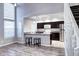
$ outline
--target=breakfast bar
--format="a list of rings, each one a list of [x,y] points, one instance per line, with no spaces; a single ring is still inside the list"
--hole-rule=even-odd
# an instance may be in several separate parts
[[[38,33],[25,33],[25,35],[24,33],[25,37],[32,37],[32,42],[34,39],[35,38],[40,38],[41,40],[41,44],[42,46],[46,46],[50,45],[50,34],[48,34],[40,33],[42,34]]]

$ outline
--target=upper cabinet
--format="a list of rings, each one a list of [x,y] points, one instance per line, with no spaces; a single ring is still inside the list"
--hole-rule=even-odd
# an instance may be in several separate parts
[[[41,23],[37,23],[37,29],[44,29],[44,25],[50,25],[50,28],[59,28],[59,24],[64,24],[64,21],[58,21],[56,22],[47,22]]]
[[[15,6],[12,4],[8,3],[4,3],[4,19],[8,19],[15,20]]]

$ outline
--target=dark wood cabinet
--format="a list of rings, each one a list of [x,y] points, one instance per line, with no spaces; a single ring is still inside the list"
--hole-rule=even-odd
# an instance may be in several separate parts
[[[55,40],[59,41],[59,33],[51,33],[50,36],[50,40]]]
[[[59,24],[51,24],[51,28],[59,28]]]
[[[60,39],[60,34],[58,33],[51,33],[50,36],[50,46],[52,44],[52,40],[59,41]]]
[[[37,23],[37,29],[44,29],[44,23]]]
[[[60,23],[61,24],[64,24],[64,21],[58,21],[56,22],[47,22],[41,23],[37,23],[37,29],[44,29],[44,25],[50,24],[51,26],[51,28],[49,29],[55,28],[59,28]],[[56,32],[58,33],[51,32],[50,37],[50,46],[52,44],[52,40],[56,40],[59,41],[60,39],[60,33]]]
[[[37,29],[44,29],[44,25],[50,24],[51,26],[51,28],[59,28],[59,24],[63,24],[65,22],[63,21],[59,21],[57,22],[47,22],[41,23],[37,23]]]

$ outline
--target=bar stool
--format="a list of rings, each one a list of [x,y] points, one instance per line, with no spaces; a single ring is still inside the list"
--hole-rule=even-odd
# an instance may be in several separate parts
[[[26,37],[25,40],[25,44],[30,46],[31,44],[32,46],[32,37]]]
[[[41,46],[41,38],[34,38],[34,45],[36,45]]]
[[[41,38],[38,38],[38,46],[41,46]]]

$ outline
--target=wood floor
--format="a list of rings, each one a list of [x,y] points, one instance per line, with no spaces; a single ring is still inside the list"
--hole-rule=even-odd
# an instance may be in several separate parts
[[[32,47],[26,46],[22,44],[15,43],[15,44],[8,45],[3,47],[0,47],[0,56],[64,56],[64,48],[54,47],[43,47],[45,46],[38,47],[30,46]]]

